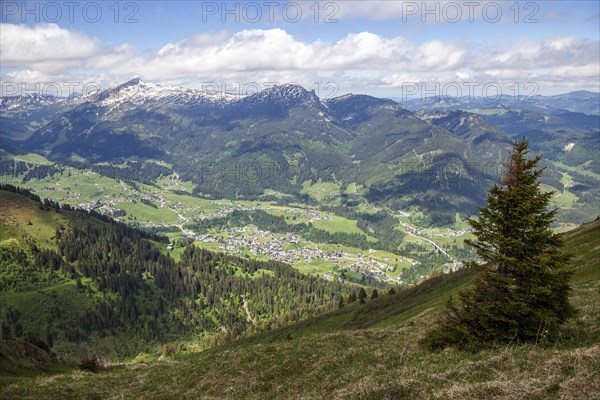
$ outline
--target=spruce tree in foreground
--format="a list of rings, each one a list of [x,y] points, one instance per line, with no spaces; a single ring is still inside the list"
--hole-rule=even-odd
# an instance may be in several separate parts
[[[451,345],[462,347],[476,347],[491,343],[536,341],[553,333],[559,325],[575,313],[568,300],[569,282],[572,272],[566,267],[569,257],[561,251],[561,237],[550,229],[557,210],[547,210],[553,192],[542,193],[539,180],[544,168],[537,168],[542,156],[527,160],[528,144],[525,140],[517,142],[514,146],[499,185],[494,185],[487,194],[487,208],[481,208],[478,219],[468,219],[477,240],[466,242],[475,248],[483,264],[472,262],[467,264],[480,270],[471,289],[458,293],[459,303],[449,300],[436,328],[428,333],[424,340],[425,344],[432,348],[439,348]]]

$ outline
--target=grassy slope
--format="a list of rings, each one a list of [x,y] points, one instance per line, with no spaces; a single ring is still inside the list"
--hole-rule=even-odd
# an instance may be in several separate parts
[[[565,233],[564,236],[566,243],[566,248],[573,256],[572,264],[577,270],[573,280],[578,283],[579,282],[593,281],[598,279],[600,264],[600,218],[595,221]]]
[[[55,232],[55,228],[61,223],[67,223],[67,217],[61,213],[51,212],[40,210],[36,202],[18,194],[4,191],[0,191],[0,226],[2,227],[0,235],[0,241],[6,245],[10,240],[19,243],[26,237],[32,237],[39,246],[44,246],[49,247],[53,246],[53,239]]]
[[[66,371],[66,368],[60,365],[56,359],[46,351],[27,342],[10,340],[0,341],[0,374],[5,375],[28,375],[33,377],[36,371]]]
[[[56,229],[59,225],[68,226],[83,226],[88,223],[105,224],[95,218],[91,218],[79,212],[61,210],[59,213],[52,209],[47,211],[42,210],[38,208],[39,203],[19,194],[0,190],[0,243],[16,242],[19,244],[20,240],[28,237],[32,239],[38,246],[52,248],[56,247],[54,239]]]
[[[450,349],[436,353],[420,350],[416,342],[434,321],[435,313],[444,298],[469,283],[471,273],[463,271],[445,278],[436,278],[420,286],[394,296],[385,295],[363,306],[354,305],[282,330],[249,338],[204,352],[181,355],[155,362],[117,365],[95,374],[77,371],[66,373],[41,373],[35,380],[30,376],[0,378],[0,397],[9,398],[37,397],[50,398],[136,398],[269,399],[339,399],[465,398],[543,399],[551,398],[588,399],[599,398],[600,388],[600,295],[599,244],[600,220],[565,235],[568,247],[575,255],[573,264],[577,269],[573,282],[572,301],[580,311],[577,317],[563,327],[561,340],[536,346],[503,346],[474,354]]]

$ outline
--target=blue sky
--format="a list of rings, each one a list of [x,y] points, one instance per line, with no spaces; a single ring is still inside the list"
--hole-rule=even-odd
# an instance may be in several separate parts
[[[549,94],[583,89],[599,91],[599,2],[523,1],[518,2],[462,1],[389,1],[266,1],[244,2],[202,1],[74,2],[2,1],[0,32],[1,57],[0,72],[3,83],[90,82],[107,85],[137,76],[145,80],[200,88],[211,82],[225,83],[228,88],[250,82],[266,83],[291,81],[305,85],[335,83],[340,94],[351,92],[396,96],[410,84],[433,88],[451,85],[495,84],[507,92],[534,82],[538,93]]]

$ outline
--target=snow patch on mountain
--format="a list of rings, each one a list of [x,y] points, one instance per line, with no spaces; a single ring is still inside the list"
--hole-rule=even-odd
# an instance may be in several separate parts
[[[155,103],[167,105],[178,105],[211,104],[215,105],[232,103],[240,100],[243,96],[220,92],[212,91],[205,91],[181,87],[176,87],[146,82],[136,79],[127,82],[115,88],[99,93],[95,93],[84,96],[79,100],[80,103],[90,101],[98,101],[97,105],[113,108],[118,105],[125,104],[137,106],[149,105]]]

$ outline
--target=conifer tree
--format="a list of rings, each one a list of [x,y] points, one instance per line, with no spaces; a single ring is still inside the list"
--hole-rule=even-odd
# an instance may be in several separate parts
[[[439,321],[438,327],[428,333],[424,340],[425,344],[434,349],[451,345],[472,347],[495,342],[526,342],[537,341],[553,333],[559,325],[575,313],[568,300],[569,282],[572,272],[566,266],[569,256],[561,250],[562,243],[560,235],[553,232],[551,226],[557,211],[547,209],[554,192],[541,192],[539,179],[544,169],[537,166],[542,156],[527,160],[528,143],[523,140],[515,143],[499,185],[494,185],[487,195],[487,207],[481,208],[478,219],[468,219],[477,240],[466,242],[475,248],[482,263],[471,262],[467,265],[480,270],[472,288],[459,293],[459,305],[450,298]]]
[[[352,303],[356,301],[357,301],[357,296],[355,292],[351,292],[348,297],[348,303]]]
[[[365,299],[367,298],[367,294],[365,290],[361,287],[360,291],[359,289],[358,297],[359,303],[365,303]]]

